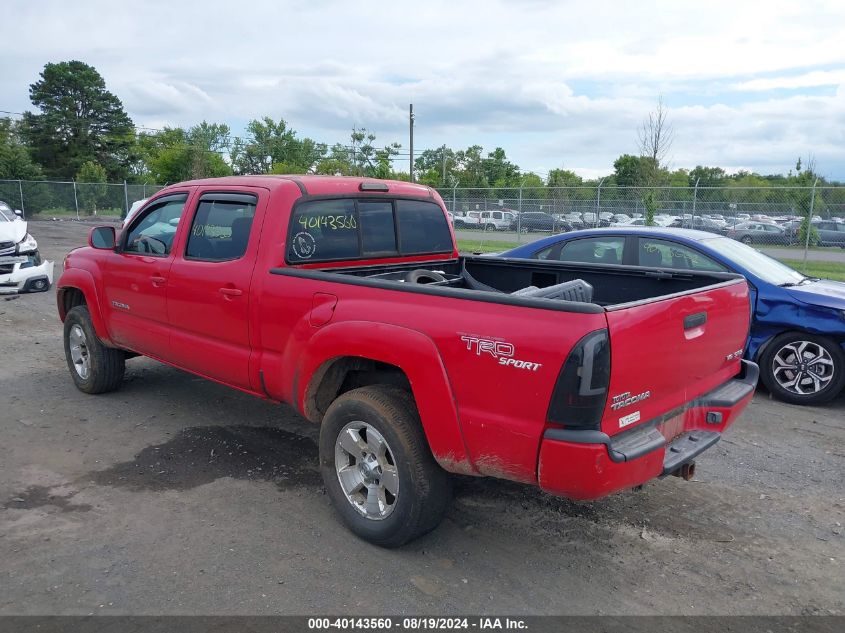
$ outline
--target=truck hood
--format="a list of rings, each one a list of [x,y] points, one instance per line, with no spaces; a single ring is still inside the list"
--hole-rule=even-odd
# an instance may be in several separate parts
[[[11,222],[0,222],[0,242],[11,241],[16,244],[22,240],[23,240],[27,232],[27,222],[17,219]]]
[[[840,309],[845,310],[845,283],[829,280],[818,280],[820,281],[811,282],[798,286],[790,287],[786,289],[791,296],[804,303],[826,307],[834,309]]]

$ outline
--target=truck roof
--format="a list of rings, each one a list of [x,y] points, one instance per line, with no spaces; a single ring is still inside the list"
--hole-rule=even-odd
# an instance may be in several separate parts
[[[171,185],[166,188],[189,185],[254,186],[275,189],[293,181],[306,195],[327,195],[359,193],[361,183],[384,183],[390,188],[388,192],[371,191],[367,193],[423,197],[434,197],[434,192],[430,187],[410,182],[359,177],[311,175],[248,175],[192,180]]]

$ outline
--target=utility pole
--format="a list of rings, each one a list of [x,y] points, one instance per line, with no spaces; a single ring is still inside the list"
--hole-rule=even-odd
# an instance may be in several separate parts
[[[414,126],[414,121],[413,104],[409,104],[409,122],[410,144],[410,163],[409,170],[410,182],[415,182],[414,173],[414,148],[413,144]]]
[[[441,181],[443,186],[445,186],[446,180],[446,147],[444,143],[441,150],[442,170],[442,176]]]

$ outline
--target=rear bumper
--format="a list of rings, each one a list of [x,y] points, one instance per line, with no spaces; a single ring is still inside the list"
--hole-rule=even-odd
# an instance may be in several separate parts
[[[581,500],[596,499],[620,490],[640,485],[652,479],[668,475],[689,463],[720,439],[722,432],[738,418],[752,398],[759,374],[758,365],[743,359],[741,374],[714,390],[657,419],[644,423],[634,429],[611,437],[600,431],[549,429],[544,434],[538,462],[538,482],[542,489],[553,494]],[[668,427],[677,428],[679,418],[682,433],[667,440]]]

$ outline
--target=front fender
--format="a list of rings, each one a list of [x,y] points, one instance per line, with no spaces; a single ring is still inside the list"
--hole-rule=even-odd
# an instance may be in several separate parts
[[[56,297],[59,316],[63,323],[66,316],[64,304],[64,298],[65,292],[71,289],[77,289],[83,293],[95,331],[99,339],[108,345],[114,346],[109,334],[102,312],[96,285],[90,272],[77,268],[69,268],[64,271],[57,283],[57,292]]]
[[[417,331],[398,326],[366,321],[346,321],[325,326],[314,334],[301,352],[294,377],[294,397],[300,411],[305,410],[308,391],[313,382],[322,376],[320,369],[337,357],[359,357],[398,366],[408,378],[428,443],[435,458],[442,467],[448,471],[466,474],[477,474],[471,463],[461,430],[457,409],[449,378],[436,345],[429,337]]]

